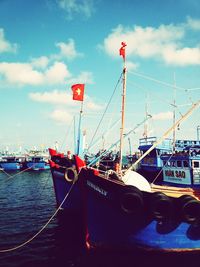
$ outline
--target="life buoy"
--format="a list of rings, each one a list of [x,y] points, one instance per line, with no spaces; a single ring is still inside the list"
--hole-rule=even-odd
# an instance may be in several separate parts
[[[179,201],[179,205],[181,212],[182,219],[186,222],[192,224],[198,222],[199,224],[200,220],[200,201],[199,201],[193,197],[189,195],[183,195],[177,200]]]
[[[124,187],[124,191],[121,196],[120,201],[120,205],[123,212],[127,214],[133,214],[137,216],[141,215],[143,211],[144,207],[143,195],[141,191],[137,188],[129,185]]]
[[[74,183],[78,180],[78,176],[77,171],[72,167],[68,167],[70,168],[67,168],[64,175],[65,179],[69,182],[73,182]]]
[[[149,201],[150,201],[149,206],[150,204],[150,211],[154,219],[158,221],[163,221],[170,220],[172,217],[174,212],[173,203],[172,199],[168,197],[168,196],[161,192],[154,192],[151,197]]]

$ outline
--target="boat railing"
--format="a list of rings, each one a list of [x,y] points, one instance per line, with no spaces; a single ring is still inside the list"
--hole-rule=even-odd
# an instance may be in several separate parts
[[[175,144],[176,148],[183,148],[187,147],[191,146],[190,147],[198,145],[200,145],[200,140],[176,140]]]
[[[142,146],[148,146],[152,145],[157,142],[158,138],[156,137],[146,137],[144,138],[140,138],[139,140],[139,144],[140,148]],[[172,140],[168,138],[166,139],[158,146],[164,148],[168,148],[168,149],[172,147]]]

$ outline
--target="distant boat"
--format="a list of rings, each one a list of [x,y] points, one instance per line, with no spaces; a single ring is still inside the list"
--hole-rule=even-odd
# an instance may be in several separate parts
[[[160,155],[168,153],[172,153],[173,150],[172,141],[171,139],[165,139],[162,143],[158,145],[149,153],[141,160],[137,171],[145,177],[148,177],[148,181],[153,181],[153,179],[157,176],[159,176],[158,179],[162,176],[161,171],[163,166],[163,162]],[[151,146],[159,139],[155,137],[147,137],[145,138],[141,138],[139,141],[139,146],[138,148],[141,154],[142,155],[151,148]]]
[[[25,162],[24,160],[22,168],[23,170],[32,171],[37,171],[48,170],[50,169],[49,160],[49,155],[43,152],[39,151],[31,151],[27,153],[25,157]]]
[[[24,156],[8,155],[1,155],[0,158],[0,168],[5,171],[17,171],[21,169],[24,161],[25,161],[25,157]]]
[[[164,184],[181,186],[186,187],[200,187],[200,141],[197,141],[185,140],[180,144],[185,145],[181,150],[168,154],[163,154],[161,157],[163,164],[162,173],[163,171],[163,179],[162,183]]]
[[[200,145],[200,141],[196,140],[188,140],[184,139],[180,140],[176,140],[173,146],[173,141],[170,139],[165,139],[162,143],[155,146],[140,162],[138,172],[148,179],[149,182],[162,183],[163,179],[163,169],[165,169],[167,155],[168,155],[168,159],[172,159],[170,158],[175,156],[172,155],[180,155],[186,152],[186,148],[192,147]],[[158,138],[154,137],[148,137],[146,138],[141,138],[139,141],[139,149],[142,155],[147,151],[157,142]]]

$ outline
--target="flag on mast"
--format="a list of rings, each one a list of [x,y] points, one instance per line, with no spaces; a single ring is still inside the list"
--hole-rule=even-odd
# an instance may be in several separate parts
[[[119,55],[123,57],[124,61],[125,59],[125,51],[126,43],[125,42],[121,42],[121,46],[122,45],[120,49],[119,50]]]
[[[82,84],[75,84],[71,86],[71,88],[73,92],[73,100],[82,101],[83,101],[84,97],[84,86],[86,85]]]

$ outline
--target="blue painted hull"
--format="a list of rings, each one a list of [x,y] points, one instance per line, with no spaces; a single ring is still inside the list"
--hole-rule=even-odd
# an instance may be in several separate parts
[[[30,169],[31,170],[46,170],[50,169],[50,166],[45,162],[37,162],[39,163],[31,162],[27,162],[26,164],[26,168]]]
[[[5,171],[15,171],[20,169],[21,168],[19,163],[17,162],[1,162],[0,164],[0,168],[1,168]]]
[[[90,172],[84,170],[81,174],[83,180],[85,178],[84,187],[87,195],[86,206],[87,221],[86,221],[89,237],[88,241],[91,246],[97,246],[109,248],[134,249],[137,247],[147,250],[178,252],[200,250],[200,225],[193,225],[180,220],[158,221],[148,215],[149,211],[146,209],[142,217],[139,218],[133,214],[124,213],[120,207],[121,189],[125,188],[122,184],[114,182],[108,179],[103,178]]]
[[[78,214],[81,210],[82,208],[81,195],[80,189],[81,191],[81,187],[78,181],[77,181],[75,185],[74,185],[70,182],[67,181],[64,176],[64,172],[62,170],[51,168],[52,175],[54,187],[55,194],[56,198],[57,206],[58,207],[61,205],[61,209],[62,209],[68,212],[76,213]],[[62,206],[61,203],[62,203],[64,199],[67,195],[67,197]]]

